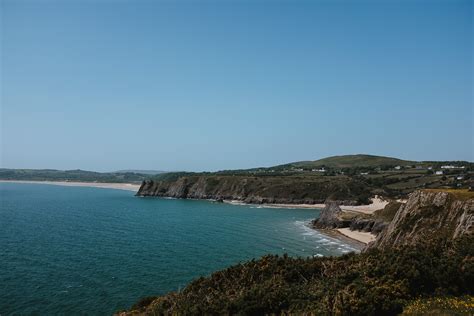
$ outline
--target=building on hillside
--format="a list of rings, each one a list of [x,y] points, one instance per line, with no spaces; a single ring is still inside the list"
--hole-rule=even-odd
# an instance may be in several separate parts
[[[326,171],[325,168],[322,168],[318,169],[312,169],[313,172],[325,172]]]
[[[441,171],[437,171],[436,170],[435,175],[443,175],[443,171],[439,170]]]
[[[464,166],[459,166],[449,165],[448,165],[441,166],[441,169],[463,169],[466,167]]]
[[[401,168],[401,166],[397,166],[393,168],[396,170],[400,170]]]

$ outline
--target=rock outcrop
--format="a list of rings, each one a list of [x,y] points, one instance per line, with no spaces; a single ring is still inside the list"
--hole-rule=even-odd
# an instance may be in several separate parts
[[[348,205],[356,205],[366,201],[370,195],[368,188],[357,180],[342,176],[338,181],[324,177],[268,176],[263,177],[253,176],[200,175],[198,176],[183,176],[169,180],[144,180],[136,196],[149,196],[220,200],[238,200],[245,203],[260,204],[279,204],[322,204],[328,199],[335,201],[339,204]]]
[[[314,220],[312,223],[313,228],[320,229],[330,229],[348,227],[352,221],[346,220],[341,219],[343,212],[340,208],[337,202],[330,201],[326,203],[325,207],[321,210],[320,217]]]
[[[377,214],[373,214],[371,215],[348,211],[342,211],[337,202],[327,200],[325,208],[320,212],[320,217],[312,221],[312,227],[316,229],[350,228],[350,230],[354,230],[366,232],[370,232],[377,235],[379,233],[388,226],[390,220]]]
[[[388,223],[382,220],[376,219],[358,218],[354,218],[351,222],[349,226],[350,230],[356,230],[366,232],[371,232],[374,234],[379,234],[382,230],[388,226]]]
[[[367,247],[370,248],[376,247],[380,248],[395,247],[405,245],[411,245],[433,241],[453,240],[464,235],[469,235],[473,234],[474,228],[474,194],[466,191],[446,190],[420,190],[412,193],[409,198],[406,204],[401,206],[390,224],[378,235],[376,240]]]

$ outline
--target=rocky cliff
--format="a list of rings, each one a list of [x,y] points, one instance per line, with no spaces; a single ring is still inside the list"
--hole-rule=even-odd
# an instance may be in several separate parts
[[[420,190],[412,193],[409,198],[406,204],[401,206],[388,226],[378,235],[376,240],[368,248],[383,248],[424,243],[431,241],[448,241],[453,240],[464,235],[472,235],[474,231],[474,193],[460,190]]]
[[[329,229],[347,227],[351,224],[351,220],[347,221],[343,220],[342,217],[343,212],[340,208],[338,204],[334,202],[327,202],[325,206],[321,211],[319,218],[315,219],[312,223],[313,228],[320,229]]]
[[[184,176],[169,180],[148,180],[143,182],[136,196],[155,196],[181,198],[227,200],[237,200],[247,203],[279,203],[302,204],[316,204],[323,203],[328,199],[335,201],[340,204],[349,205],[354,205],[367,202],[371,192],[363,183],[348,177],[329,178],[323,177],[273,176],[247,176],[202,175],[198,176]]]
[[[376,211],[375,213],[371,215],[348,211],[342,211],[337,202],[330,201],[326,201],[326,206],[321,211],[319,218],[312,221],[312,227],[316,229],[350,228],[351,230],[355,230],[377,234],[381,232],[388,225],[392,218],[389,213],[390,209],[395,205],[400,205],[400,203],[394,202],[390,202],[384,209]]]

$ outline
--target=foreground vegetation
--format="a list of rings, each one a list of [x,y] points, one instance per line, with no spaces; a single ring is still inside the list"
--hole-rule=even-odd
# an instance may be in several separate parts
[[[470,295],[459,297],[451,297],[441,296],[425,298],[420,298],[415,300],[405,307],[402,315],[419,315],[442,316],[472,315],[474,310],[474,296]]]
[[[396,315],[404,311],[405,306],[413,311],[417,304],[412,301],[419,297],[472,295],[474,290],[474,238],[469,234],[452,242],[435,240],[427,244],[388,249],[371,249],[361,254],[348,254],[340,257],[318,258],[294,258],[274,256],[270,255],[214,273],[210,277],[197,279],[180,292],[171,293],[158,298],[147,298],[135,305],[129,314],[172,314],[191,315],[214,314],[237,314],[248,315],[257,314],[310,313],[318,315]]]

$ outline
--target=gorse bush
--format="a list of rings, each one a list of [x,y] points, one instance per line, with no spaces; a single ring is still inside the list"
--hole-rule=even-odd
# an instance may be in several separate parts
[[[460,315],[472,315],[474,310],[474,296],[464,296],[460,297],[438,297],[422,298],[414,300],[404,308],[403,315],[429,315],[433,316],[437,315],[441,316]]]
[[[155,300],[143,310],[150,314],[176,314],[191,315],[214,314],[239,314],[244,315],[294,313],[309,313],[319,315],[393,315],[401,313],[408,302],[419,296],[442,295],[459,295],[472,294],[474,287],[474,240],[470,235],[459,239],[455,242],[432,242],[428,245],[423,245],[381,250],[375,249],[359,254],[349,254],[339,257],[317,258],[294,258],[270,255],[214,273],[209,277],[197,279],[180,292],[168,294]]]

